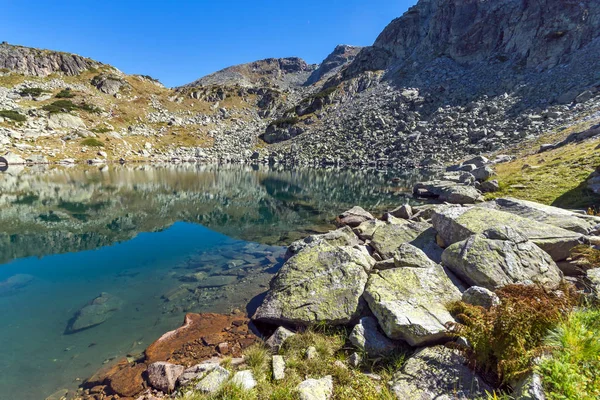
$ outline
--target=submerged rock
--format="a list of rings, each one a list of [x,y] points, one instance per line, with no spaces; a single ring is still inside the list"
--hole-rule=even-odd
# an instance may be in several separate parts
[[[366,287],[364,296],[372,312],[376,316],[380,326],[389,338],[403,340],[412,346],[420,346],[445,339],[447,335],[446,323],[455,321],[446,308],[447,303],[461,299],[461,293],[440,265],[428,268],[398,268],[381,271],[372,274]]]
[[[455,350],[450,349],[443,346],[436,346],[421,349],[406,362],[401,371],[395,374],[390,384],[390,388],[398,399],[443,400],[465,400],[486,397],[486,391],[492,391],[491,387],[484,382],[476,373],[469,369],[465,358]]]
[[[530,240],[552,256],[553,260],[558,261],[566,259],[570,254],[571,249],[581,241],[583,235],[574,232],[509,213],[488,208],[480,207],[469,207],[448,206],[441,208],[437,208],[432,217],[433,225],[444,244],[446,246],[468,239],[472,235],[480,233],[490,229],[501,229],[508,227]]]
[[[104,292],[98,296],[78,311],[69,323],[66,329],[66,333],[69,334],[75,333],[98,325],[103,323],[111,317],[115,312],[119,310],[122,304],[121,299]]]
[[[6,296],[12,294],[16,291],[25,287],[29,285],[34,279],[33,275],[23,274],[17,274],[10,277],[3,281],[0,281],[0,296]]]
[[[509,284],[538,284],[548,289],[556,289],[562,280],[563,275],[556,264],[549,255],[531,241],[508,240],[492,240],[483,235],[473,235],[466,240],[453,244],[446,249],[442,255],[442,263],[468,284],[494,290]]]
[[[287,261],[272,281],[271,286],[266,298],[253,316],[255,320],[281,324],[307,325],[318,322],[333,324],[347,324],[360,314],[360,301],[368,276],[366,272],[370,271],[375,262],[366,251],[344,246],[335,247],[325,242],[321,242],[313,247],[307,247]]]

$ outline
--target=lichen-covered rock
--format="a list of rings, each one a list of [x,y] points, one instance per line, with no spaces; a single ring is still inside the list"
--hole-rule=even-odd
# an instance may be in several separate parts
[[[468,304],[476,306],[480,306],[487,309],[500,304],[500,300],[498,296],[493,292],[485,288],[477,286],[472,286],[465,291],[462,295],[462,301]]]
[[[592,293],[595,297],[600,298],[600,268],[595,268],[593,269],[589,269],[587,272],[587,278],[591,285]]]
[[[394,350],[396,346],[396,344],[381,333],[379,331],[379,326],[377,320],[371,317],[363,317],[354,327],[349,337],[350,342],[359,349],[365,351],[370,356],[376,356],[386,354]]]
[[[300,383],[296,388],[299,393],[300,400],[326,400],[330,399],[333,393],[333,381],[332,376],[328,375],[320,379],[308,379]]]
[[[405,243],[409,243],[423,250],[431,258],[435,260],[436,247],[435,242],[435,235],[430,224],[422,222],[411,221],[394,218],[393,222],[386,223],[378,220],[367,221],[354,230],[360,238],[364,240],[368,240],[370,244],[381,257],[383,259],[389,259],[394,257],[394,254],[401,244]]]
[[[295,333],[283,327],[278,327],[275,331],[265,342],[265,343],[270,349],[273,353],[277,353],[288,338],[295,335]]]
[[[376,316],[380,326],[389,338],[404,340],[414,347],[446,339],[447,331],[444,325],[454,320],[446,308],[447,303],[461,299],[461,292],[441,266],[435,266],[430,268],[398,268],[381,271],[370,275],[364,296],[372,312]]]
[[[479,201],[483,201],[481,194],[475,187],[450,181],[433,181],[429,182],[421,182],[416,184],[413,189],[414,194],[420,197],[430,197],[437,198],[442,201],[454,204],[473,204]]]
[[[486,397],[486,391],[493,390],[478,375],[468,368],[465,358],[455,350],[450,349],[443,346],[435,346],[421,349],[407,360],[401,371],[395,374],[389,386],[398,400],[412,399],[425,400],[467,400]]]
[[[482,235],[474,235],[467,239],[449,246],[442,255],[443,264],[468,284],[494,290],[506,285],[517,283],[528,284],[535,283],[549,289],[554,289],[558,287],[562,279],[562,274],[558,267],[549,255],[530,241],[518,242],[510,240],[491,240]]]
[[[186,387],[194,382],[199,380],[205,376],[211,371],[220,365],[219,362],[209,360],[185,369],[178,379],[177,384],[182,387]]]
[[[375,262],[365,250],[345,246],[335,247],[324,241],[314,246],[305,248],[287,261],[271,282],[270,289],[265,299],[254,315],[253,319],[272,323],[306,325],[319,322],[331,324],[345,324],[356,318],[360,314],[361,297],[370,271]]]
[[[254,388],[257,384],[257,382],[251,370],[243,370],[235,373],[231,381],[231,383],[239,387],[244,390],[250,390]]]
[[[307,247],[311,247],[319,244],[325,242],[333,246],[347,246],[352,247],[359,244],[358,238],[349,226],[346,226],[339,229],[325,233],[326,234],[311,235],[303,239],[294,242],[287,248],[286,259],[288,259],[299,252],[301,250]]]
[[[272,358],[272,367],[273,379],[277,381],[279,380],[283,380],[285,377],[285,361],[283,357],[283,356],[278,355],[274,355]]]
[[[394,253],[394,266],[398,268],[405,267],[413,267],[428,268],[434,266],[435,264],[432,260],[428,258],[426,254],[420,249],[414,246],[409,243],[402,243]]]
[[[185,370],[184,366],[172,364],[167,362],[157,362],[149,365],[147,370],[148,380],[151,386],[165,393],[169,393],[174,390],[176,384],[178,379]]]
[[[54,113],[49,115],[48,122],[48,127],[52,129],[69,129],[86,128],[84,121],[80,117],[66,113]]]
[[[490,207],[526,218],[575,232],[585,234],[589,234],[596,225],[600,224],[600,217],[576,213],[571,211],[530,201],[506,197],[482,204],[482,206]]]
[[[565,259],[570,255],[570,251],[582,238],[581,234],[509,213],[493,209],[481,207],[469,207],[447,206],[437,208],[432,217],[433,225],[439,236],[446,246],[465,240],[475,234],[491,229],[509,227],[530,240],[552,256],[556,262]]]
[[[92,79],[91,84],[103,93],[111,95],[115,95],[124,87],[128,86],[127,82],[118,76],[111,74],[101,74],[96,76]]]
[[[195,390],[205,393],[214,393],[219,390],[230,377],[230,372],[221,366],[217,366],[207,375],[195,386]]]

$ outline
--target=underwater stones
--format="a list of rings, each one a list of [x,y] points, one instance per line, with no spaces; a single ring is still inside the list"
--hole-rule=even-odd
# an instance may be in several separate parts
[[[120,307],[122,303],[121,300],[114,296],[103,292],[101,294],[79,310],[69,322],[66,329],[65,333],[70,334],[99,325],[109,319]]]
[[[230,285],[237,282],[238,278],[235,276],[225,275],[214,275],[216,276],[211,276],[199,281],[196,287],[201,288],[220,287]]]
[[[548,289],[554,289],[558,287],[562,279],[562,274],[556,264],[549,255],[530,241],[498,240],[489,239],[483,235],[473,235],[466,240],[452,244],[442,253],[442,260],[443,264],[468,284],[494,290],[506,285],[518,283],[525,284],[538,284]]]
[[[16,274],[3,281],[0,281],[0,296],[6,296],[12,294],[16,291],[25,287],[29,285],[34,279],[33,275],[24,274]]]
[[[444,324],[454,321],[444,304],[461,299],[461,293],[441,266],[435,266],[428,268],[414,268],[408,267],[391,269],[372,273],[366,286],[364,296],[370,308],[388,338],[404,340],[412,346],[419,346],[439,341],[445,339],[448,334]]]
[[[169,393],[174,390],[176,384],[178,379],[185,369],[182,365],[177,365],[166,362],[157,362],[149,365],[147,369],[148,379],[151,386],[165,393]]]
[[[434,346],[421,349],[408,359],[402,369],[394,375],[389,387],[398,399],[441,400],[463,400],[486,397],[486,392],[493,390],[481,378],[467,366],[467,360],[457,351],[441,346]]]
[[[468,207],[446,206],[435,209],[432,219],[433,225],[444,245],[448,246],[454,243],[462,241],[477,233],[482,233],[486,230],[496,228],[509,227],[534,243],[550,254],[553,260],[558,261],[566,259],[570,254],[570,250],[582,240],[581,234],[506,212],[484,207]]]
[[[349,337],[350,342],[359,349],[365,351],[370,356],[382,355],[393,351],[396,346],[394,342],[378,331],[378,323],[376,319],[372,317],[362,317],[354,327]]]
[[[361,207],[355,206],[349,210],[345,211],[336,218],[336,224],[339,226],[346,226],[355,227],[368,220],[374,219],[373,215],[366,211]]]
[[[335,247],[324,241],[314,246],[305,248],[286,262],[271,282],[270,290],[252,319],[279,324],[307,325],[318,322],[333,324],[345,324],[356,318],[360,312],[360,299],[368,277],[367,272],[371,270],[375,262],[365,250],[343,246]]]

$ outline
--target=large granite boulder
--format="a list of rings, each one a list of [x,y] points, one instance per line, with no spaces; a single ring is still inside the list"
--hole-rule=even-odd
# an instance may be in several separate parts
[[[355,228],[355,233],[363,240],[367,241],[380,256],[384,260],[392,258],[399,247],[404,243],[409,243],[422,250],[426,253],[428,257],[436,261],[440,259],[442,250],[435,242],[435,233],[430,223],[404,220],[394,218],[392,222],[385,222],[377,220],[368,221]]]
[[[391,390],[399,400],[409,399],[428,400],[466,400],[486,397],[486,391],[492,392],[492,388],[488,385],[474,372],[468,367],[466,359],[457,351],[441,346],[435,346],[421,349],[407,360],[401,371],[397,372],[390,383]]]
[[[515,233],[509,227],[507,237],[498,240],[499,236],[496,231],[486,232],[488,236],[481,234],[473,235],[466,240],[452,244],[442,254],[442,263],[465,282],[473,286],[479,286],[490,290],[494,290],[509,284],[519,283],[524,284],[538,284],[549,289],[556,289],[562,280],[562,274],[558,267],[549,255],[533,243]]]
[[[429,268],[398,268],[381,271],[371,274],[364,295],[371,310],[376,317],[381,327],[389,338],[404,340],[414,347],[446,339],[447,331],[444,325],[454,320],[446,308],[447,303],[461,299],[461,292],[442,267],[437,265]]]
[[[264,301],[255,314],[253,319],[281,324],[307,325],[319,322],[331,324],[346,324],[359,316],[361,305],[361,297],[370,271],[375,262],[364,249],[353,248],[345,246],[336,247],[326,242],[322,242],[312,247],[307,247],[288,260],[271,282],[270,289]]]
[[[294,242],[288,247],[285,258],[288,259],[299,252],[301,250],[307,247],[312,247],[325,242],[333,246],[347,246],[352,247],[359,244],[358,238],[349,226],[343,226],[345,227],[322,234],[311,235],[303,239]]]
[[[434,266],[435,264],[426,254],[425,252],[409,243],[402,243],[395,252],[393,257],[394,263],[395,268],[407,267],[417,267],[426,268]]]
[[[484,207],[469,207],[448,206],[437,208],[432,217],[432,223],[444,245],[447,246],[467,239],[474,234],[482,233],[489,229],[501,229],[509,227],[533,242],[551,255],[553,260],[558,261],[566,259],[570,254],[571,249],[578,244],[582,238],[581,234],[506,212]]]
[[[69,334],[78,332],[101,324],[110,318],[120,307],[122,303],[120,299],[108,293],[103,292],[79,310],[69,322],[66,329],[65,333]]]
[[[503,211],[540,222],[568,230],[584,234],[588,234],[595,229],[593,228],[600,224],[600,217],[576,213],[571,211],[555,207],[545,205],[530,201],[507,197],[496,199],[493,201],[481,204],[480,206],[488,207]]]

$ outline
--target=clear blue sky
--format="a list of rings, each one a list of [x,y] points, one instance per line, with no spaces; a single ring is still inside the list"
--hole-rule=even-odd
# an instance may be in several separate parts
[[[270,57],[300,56],[310,63],[319,63],[338,44],[370,45],[389,22],[403,13],[417,0],[306,0],[302,1],[270,0],[245,1],[241,0],[186,1],[70,0],[57,1],[37,0],[1,0],[0,21],[0,40],[15,44],[72,52],[110,64],[127,73],[147,74],[159,79],[167,86],[181,85],[228,66]]]

